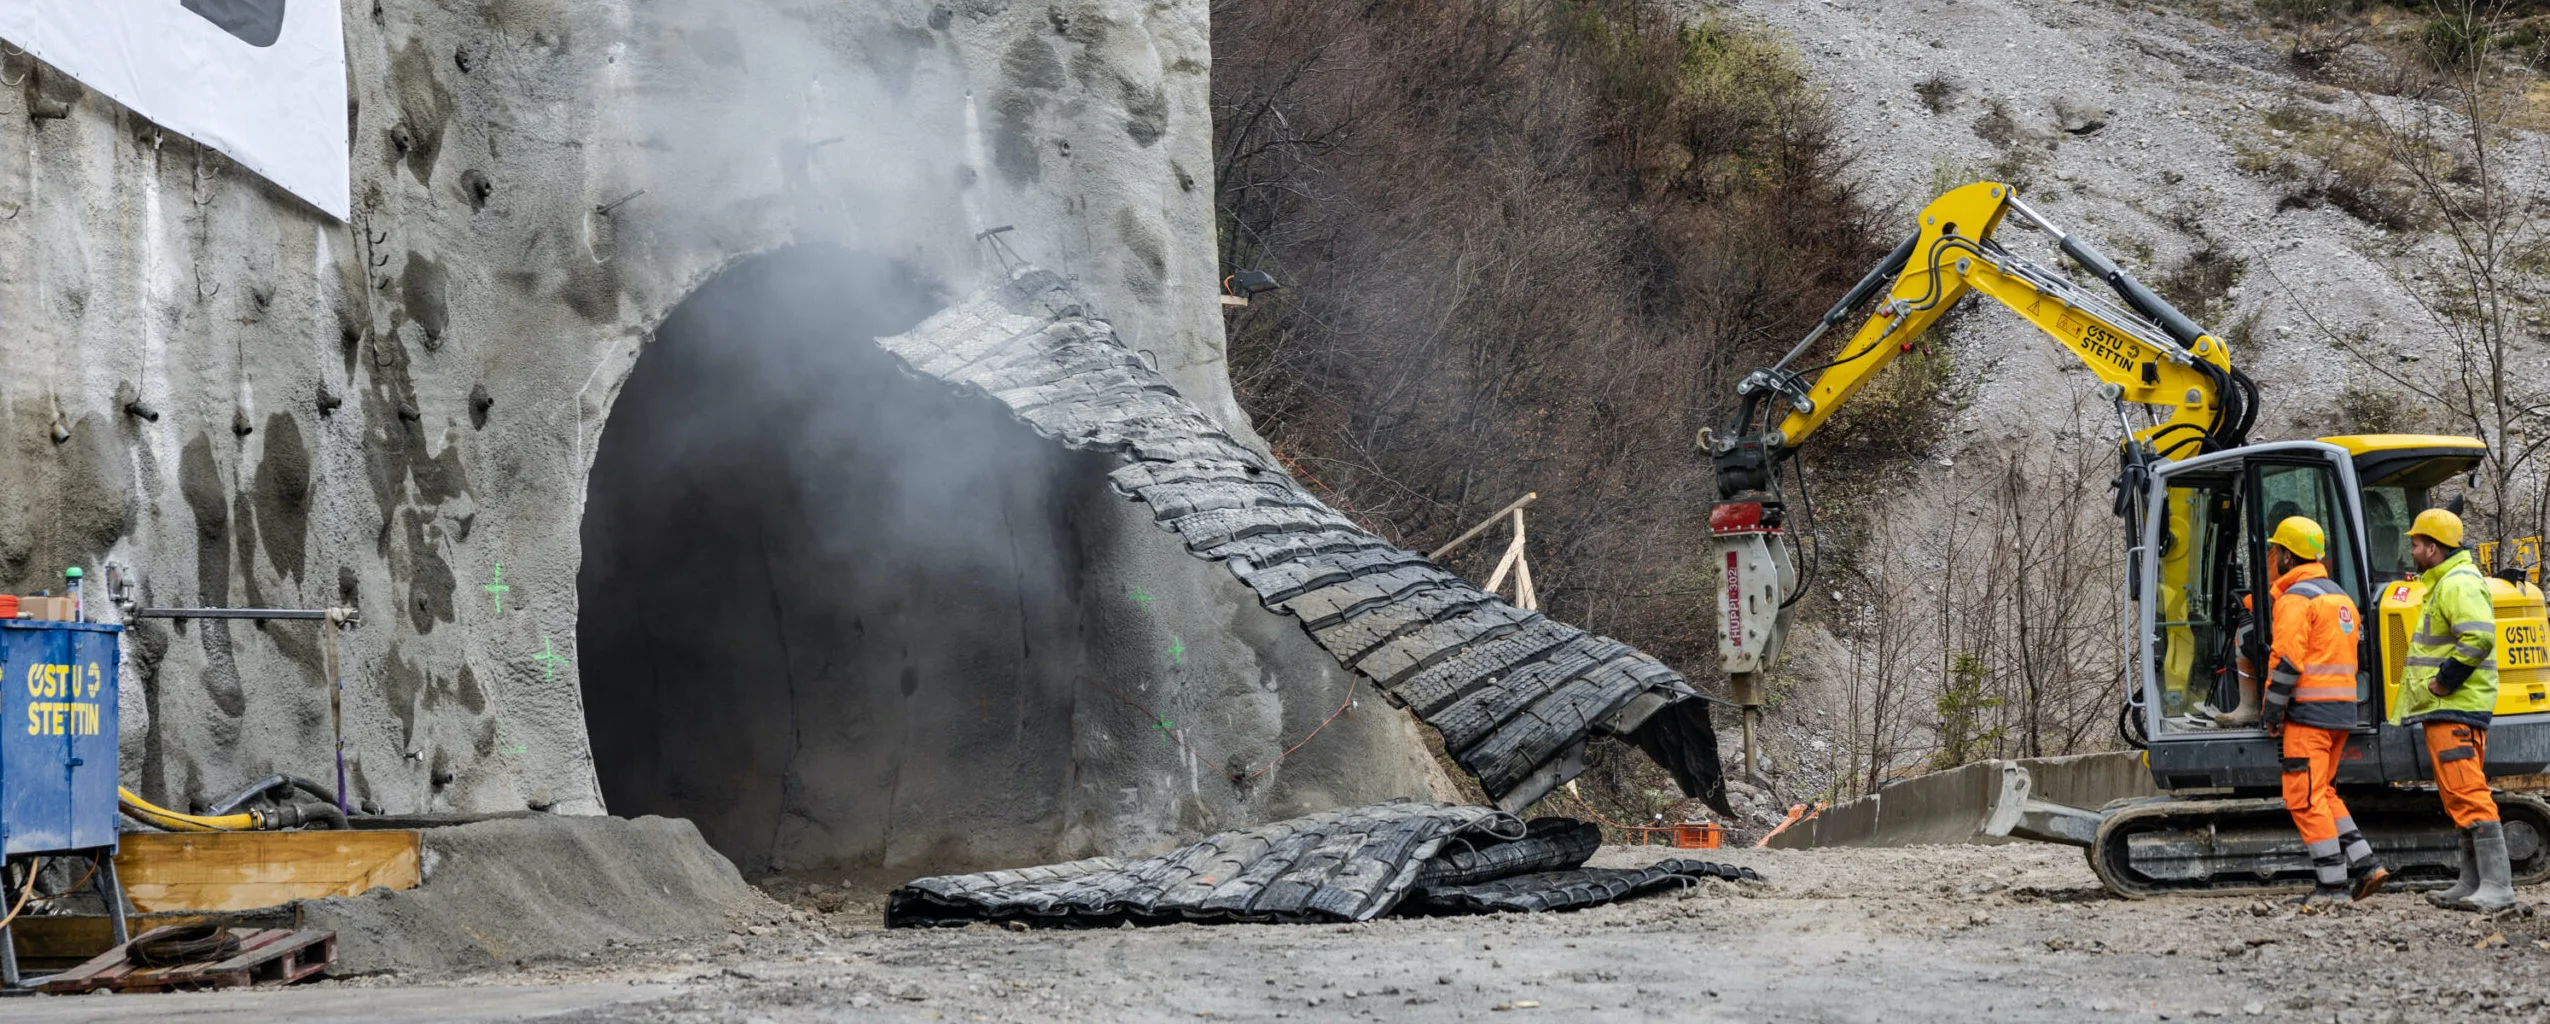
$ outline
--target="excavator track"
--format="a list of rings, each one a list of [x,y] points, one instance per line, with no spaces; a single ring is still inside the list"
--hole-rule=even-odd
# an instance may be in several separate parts
[[[2311,861],[2280,798],[2213,799],[2156,797],[2111,804],[2088,852],[2092,868],[2111,891],[2130,898],[2182,895],[2241,897],[2306,891],[2314,882]],[[2429,888],[2447,885],[2458,876],[2458,836],[2434,793],[2371,790],[2342,794],[2358,826],[2394,876],[2393,887]],[[2550,879],[2550,801],[2531,796],[2500,793],[2495,796],[2505,828],[2515,885],[2531,885]]]

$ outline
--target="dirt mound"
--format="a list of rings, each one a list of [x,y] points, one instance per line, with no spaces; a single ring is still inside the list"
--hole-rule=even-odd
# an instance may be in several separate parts
[[[684,819],[527,815],[424,830],[425,883],[419,889],[305,901],[298,908],[303,926],[338,932],[337,976],[390,972],[442,975],[598,950],[612,943],[639,944],[725,932],[738,923],[776,918],[785,910],[745,882],[732,863],[709,847],[693,824]]]

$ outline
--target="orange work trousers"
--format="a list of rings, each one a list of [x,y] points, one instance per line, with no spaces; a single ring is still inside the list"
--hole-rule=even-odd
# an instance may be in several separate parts
[[[2340,821],[2351,821],[2351,814],[2334,789],[2334,778],[2349,732],[2298,724],[2286,724],[2282,738],[2282,796],[2306,844],[2334,849],[2341,831]]]
[[[2484,769],[2487,730],[2457,722],[2430,721],[2423,724],[2424,739],[2433,763],[2433,777],[2441,793],[2445,809],[2458,827],[2467,828],[2475,822],[2500,820]]]

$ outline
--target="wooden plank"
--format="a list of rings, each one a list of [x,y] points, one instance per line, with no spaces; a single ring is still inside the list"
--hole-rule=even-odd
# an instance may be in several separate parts
[[[236,911],[271,907],[297,900],[356,895],[377,887],[409,889],[421,884],[421,833],[412,829],[332,831],[132,834],[123,837],[115,865],[132,905],[142,911]]]

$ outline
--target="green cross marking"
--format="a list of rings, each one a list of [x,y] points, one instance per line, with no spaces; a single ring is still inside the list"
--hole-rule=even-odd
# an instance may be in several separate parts
[[[1155,728],[1161,731],[1165,735],[1169,733],[1172,728],[1174,723],[1167,719],[1162,718],[1155,722]]]
[[[1182,656],[1186,649],[1179,638],[1173,634],[1173,645],[1169,650],[1177,664],[1182,664]]]
[[[482,587],[494,597],[496,614],[502,614],[502,598],[504,593],[510,590],[510,586],[501,584],[501,563],[497,563],[494,568],[494,575],[491,583]]]
[[[531,656],[536,660],[543,661],[544,682],[552,680],[554,668],[565,660],[563,656],[554,652],[549,636],[543,633],[543,653]]]
[[[1137,587],[1129,596],[1133,600],[1137,602],[1147,604],[1155,598],[1143,592],[1141,588]]]

